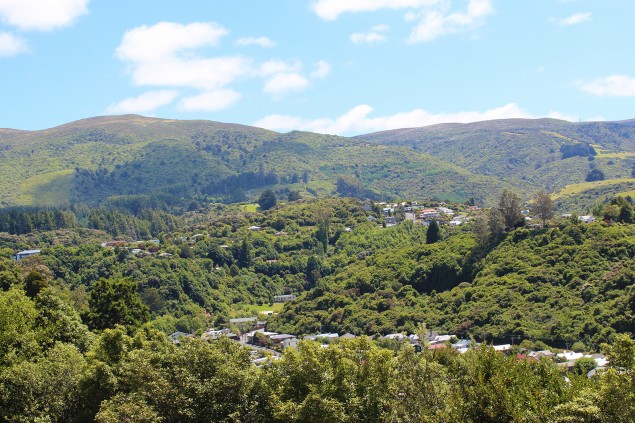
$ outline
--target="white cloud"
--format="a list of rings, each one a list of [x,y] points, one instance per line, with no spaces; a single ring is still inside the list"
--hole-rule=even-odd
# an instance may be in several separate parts
[[[279,73],[286,73],[297,72],[301,71],[302,67],[301,63],[299,62],[288,63],[283,61],[277,60],[271,60],[266,62],[261,65],[259,70],[261,75],[267,76]]]
[[[10,25],[23,30],[34,30],[47,31],[66,26],[71,24],[80,16],[88,13],[87,5],[88,7],[89,0],[0,0],[0,20],[4,21]]]
[[[183,98],[178,105],[180,109],[187,112],[192,111],[201,111],[212,112],[224,109],[234,104],[241,98],[241,94],[231,89],[222,89]]]
[[[635,78],[624,75],[614,75],[603,78],[601,78],[586,82],[579,82],[578,85],[581,90],[598,96],[606,96],[629,97],[635,96]]]
[[[17,37],[10,33],[0,32],[0,57],[8,57],[16,55],[23,52],[27,51],[27,46],[25,41],[21,38]]]
[[[175,90],[162,90],[158,91],[153,91],[144,93],[136,97],[128,98],[114,104],[112,104],[106,109],[106,113],[111,114],[128,114],[126,113],[145,114],[150,113],[159,107],[167,105],[173,102],[177,97],[179,93]]]
[[[314,66],[314,70],[310,75],[311,78],[316,79],[322,79],[326,78],[329,74],[331,69],[331,65],[325,61],[321,60],[317,62],[316,62]]]
[[[433,4],[439,3],[439,0],[353,0],[349,1],[335,0],[317,0],[312,5],[313,11],[321,18],[325,20],[335,20],[342,14],[346,13],[367,12],[376,11],[382,9],[416,9]]]
[[[415,43],[430,41],[440,36],[473,30],[483,24],[484,18],[494,12],[492,0],[469,0],[465,12],[453,12],[453,7],[457,2],[453,0],[352,0],[348,1],[336,0],[317,0],[313,5],[313,11],[324,20],[334,20],[344,13],[371,12],[383,9],[407,9],[404,18],[406,22],[417,22],[411,31],[408,42]],[[374,42],[383,40],[381,32],[372,32],[368,34],[360,33],[351,35],[352,42]]]
[[[412,30],[408,40],[411,43],[427,42],[439,37],[445,35],[468,31],[472,30],[483,24],[483,18],[494,12],[492,0],[469,0],[466,12],[456,12],[450,13],[451,2],[447,1],[440,2],[433,7],[427,8],[422,10],[419,16],[419,21]],[[411,14],[406,18],[413,19],[415,16]]]
[[[267,37],[245,37],[237,40],[236,43],[241,46],[246,46],[255,45],[263,47],[268,48],[275,46],[275,44],[272,40]]]
[[[133,81],[136,85],[170,86],[175,87],[190,87],[208,90],[217,89],[251,72],[251,60],[240,56],[204,58],[196,56],[196,50],[205,47],[217,45],[221,38],[227,34],[227,30],[216,23],[192,23],[185,25],[169,22],[163,22],[150,26],[141,26],[128,31],[124,35],[121,43],[116,52],[120,59],[130,62]]]
[[[273,130],[304,130],[321,133],[345,135],[359,134],[399,128],[419,127],[448,122],[463,123],[474,122],[486,120],[514,118],[534,118],[530,114],[524,111],[514,102],[509,104],[482,112],[474,111],[451,113],[441,113],[437,114],[421,109],[417,109],[388,116],[370,117],[373,108],[368,105],[360,105],[353,108],[344,114],[334,119],[326,118],[310,120],[295,116],[281,115],[269,115],[258,121],[253,125]]]
[[[385,33],[390,29],[387,25],[376,25],[369,32],[363,33],[355,33],[351,34],[350,38],[352,42],[357,44],[362,43],[376,43],[386,41],[386,37]]]
[[[584,13],[577,13],[572,15],[565,18],[559,19],[556,21],[559,26],[569,26],[581,23],[590,21],[592,18],[592,13],[588,12]]]
[[[306,78],[297,73],[280,73],[275,75],[267,81],[264,86],[264,92],[278,96],[294,91],[301,91],[307,88],[310,84]]]
[[[161,22],[149,27],[145,25],[127,31],[124,35],[121,43],[117,50],[117,54],[119,58],[133,62],[145,62],[160,61],[173,58],[178,53],[206,46],[215,46],[223,36],[227,34],[227,30],[216,23],[191,23],[186,25],[170,22]]]
[[[242,57],[215,57],[217,58],[184,60],[175,59],[146,63],[138,63],[133,66],[132,74],[134,83],[140,86],[144,85],[182,87],[189,87],[209,90],[219,88],[232,82],[238,78],[251,73],[251,61]]]
[[[579,116],[570,115],[556,111],[552,111],[546,115],[549,118],[563,120],[571,122],[576,122],[580,120]]]

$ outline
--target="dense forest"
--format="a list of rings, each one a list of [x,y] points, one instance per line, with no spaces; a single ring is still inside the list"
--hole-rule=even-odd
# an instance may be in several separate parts
[[[556,217],[548,194],[538,194],[530,205],[534,223],[521,213],[523,202],[513,191],[503,191],[496,206],[487,210],[468,204],[411,203],[382,204],[350,198],[300,199],[296,192],[279,199],[272,190],[263,190],[257,204],[215,204],[176,216],[162,210],[143,209],[135,213],[126,208],[9,209],[0,213],[0,393],[1,416],[3,421],[167,421],[477,421],[627,421],[635,418],[635,402],[627,395],[635,386],[635,345],[631,339],[635,310],[635,218],[631,197],[619,197],[594,207],[595,223],[585,223],[576,216]],[[225,337],[209,342],[200,337],[211,328],[230,327],[231,318],[258,316],[264,309],[277,312],[263,316],[267,330],[299,336],[326,332],[359,334],[357,340],[333,340],[327,349],[318,341],[306,341],[256,365],[248,349]],[[586,373],[596,365],[583,359],[567,372],[552,359],[526,360],[523,352],[547,348],[558,351],[575,344],[578,351],[606,354],[610,364],[592,379]],[[427,329],[482,343],[462,355],[452,348],[415,350],[410,342],[386,341],[383,334],[423,334]],[[489,345],[502,342],[514,344],[512,355],[495,352]],[[41,253],[16,261],[11,258],[18,250],[38,248]],[[274,305],[274,295],[296,294],[296,300]],[[166,336],[176,332],[192,334],[176,343]],[[420,220],[416,214],[432,213],[436,219]]]

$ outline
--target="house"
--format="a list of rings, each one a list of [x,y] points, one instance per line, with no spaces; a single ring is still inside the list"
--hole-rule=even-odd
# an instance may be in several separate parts
[[[493,347],[496,352],[506,352],[511,350],[512,346],[509,344],[505,344],[501,345],[494,345]]]
[[[275,334],[277,335],[273,335],[269,336],[269,340],[270,338],[274,344],[281,344],[283,341],[296,338],[296,336],[295,335],[285,334]]]
[[[449,216],[453,216],[455,213],[453,210],[445,207],[437,207],[437,210],[442,213]]]
[[[340,336],[340,339],[344,339],[348,340],[351,339],[355,339],[356,337],[355,335],[348,333],[343,334],[345,335]]]
[[[260,231],[262,228],[259,226],[250,226],[248,229],[248,230],[253,231]]]
[[[372,222],[375,222],[377,219],[373,216],[368,216],[367,219],[368,220]]]
[[[277,303],[281,302],[292,301],[296,299],[298,297],[294,294],[287,294],[283,295],[278,295],[274,296],[274,302]]]
[[[393,214],[394,212],[394,208],[388,207],[384,207],[386,208],[382,208],[382,213],[385,214]]]
[[[276,236],[284,236],[288,235],[288,233],[283,231],[279,231],[274,234]]]
[[[230,327],[236,327],[242,333],[246,332],[255,328],[256,328],[257,320],[255,317],[250,317],[248,318],[240,318],[230,319]]]
[[[451,335],[439,335],[435,337],[434,341],[443,343],[444,342],[448,342],[455,336]]]
[[[467,348],[470,346],[471,342],[469,339],[462,339],[457,342],[453,344],[452,343],[452,348],[458,349]]]
[[[217,330],[212,328],[206,331],[201,335],[201,339],[204,340],[214,340],[218,339],[218,337],[222,336],[226,336],[233,335],[228,328]]]
[[[449,222],[449,226],[452,227],[460,226],[463,222],[459,220],[453,220]]]
[[[299,341],[296,337],[292,337],[294,338],[289,338],[282,341],[281,344],[283,349],[285,349],[289,347],[296,348]]]
[[[419,218],[422,219],[430,219],[437,218],[439,217],[439,213],[437,210],[433,209],[422,209],[419,214]]]
[[[585,216],[580,216],[579,215],[578,220],[584,223],[591,223],[595,221],[595,217],[591,215],[583,215]]]
[[[396,224],[396,220],[394,216],[389,216],[391,217],[386,217],[386,226],[395,226]]]
[[[173,343],[178,344],[179,344],[181,339],[187,337],[192,337],[193,335],[179,331],[177,331],[168,336],[168,337]]]
[[[567,361],[574,361],[584,357],[584,354],[566,350],[561,353],[557,354],[557,357],[564,359]]]
[[[324,334],[319,334],[306,337],[306,339],[310,340],[327,339],[334,339],[339,338],[339,334],[335,333],[322,333]]]
[[[16,253],[16,257],[15,255],[16,261],[17,261],[27,257],[35,255],[40,254],[41,250],[37,249],[38,250],[26,250]]]
[[[406,337],[407,336],[401,333],[392,333],[394,334],[389,334],[384,336],[385,339],[401,341],[403,341]]]

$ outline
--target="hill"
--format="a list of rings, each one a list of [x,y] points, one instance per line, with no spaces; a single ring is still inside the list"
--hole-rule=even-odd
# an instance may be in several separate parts
[[[0,130],[0,207],[25,206],[114,205],[130,209],[155,208],[179,211],[198,207],[209,201],[233,202],[256,198],[263,189],[271,187],[280,197],[297,190],[303,197],[343,194],[378,199],[421,198],[462,202],[474,197],[478,204],[491,205],[503,188],[511,188],[527,199],[542,188],[557,194],[559,208],[581,212],[601,199],[632,191],[635,165],[635,127],[631,121],[613,122],[572,123],[550,119],[512,119],[463,124],[446,124],[381,132],[352,138],[293,131],[285,134],[248,126],[207,121],[184,121],[126,115],[90,118],[39,131]],[[604,179],[601,189],[584,182]]]
[[[349,138],[294,131],[286,134],[245,126],[206,121],[178,121],[129,115],[87,119],[41,131],[3,130],[0,134],[0,206],[56,206],[83,203],[93,205],[109,203],[126,204],[141,200],[152,207],[179,204],[192,199],[244,200],[245,195],[253,197],[267,185],[283,194],[291,189],[303,192],[305,196],[333,194],[339,177],[355,177],[364,188],[359,194],[372,197],[421,196],[458,200],[474,195],[488,197],[492,189],[497,192],[505,185],[494,178],[477,175],[426,154],[412,152],[405,148],[376,145]]]
[[[617,180],[616,186],[631,178],[635,162],[635,128],[632,121],[574,123],[551,119],[509,119],[463,124],[442,124],[419,128],[400,129],[363,135],[357,138],[381,145],[408,147],[415,151],[428,154],[480,175],[500,178],[515,186],[527,196],[539,189],[557,192],[572,184],[587,182],[588,174],[595,169],[600,170],[606,179]],[[608,194],[621,192],[619,187]]]

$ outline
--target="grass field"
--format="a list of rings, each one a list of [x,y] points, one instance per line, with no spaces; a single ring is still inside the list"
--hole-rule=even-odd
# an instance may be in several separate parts
[[[71,169],[67,169],[36,175],[24,180],[20,186],[20,192],[19,201],[21,204],[35,206],[58,206],[68,204],[70,197],[70,189],[74,171]]]
[[[247,204],[242,206],[242,211],[245,212],[257,212],[259,205],[257,204]]]
[[[273,311],[274,313],[278,313],[282,311],[284,304],[282,303],[275,303],[272,305],[266,304],[259,306],[258,305],[248,306],[248,309],[252,311],[255,314],[263,313],[269,311]]]
[[[635,178],[621,178],[619,179],[612,179],[600,181],[588,182],[567,185],[561,190],[552,195],[553,200],[566,196],[569,196],[577,194],[585,191],[591,189],[605,186],[614,185],[627,182],[635,182]]]

